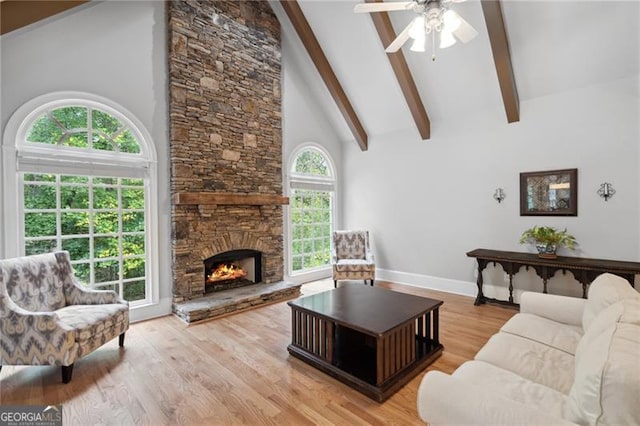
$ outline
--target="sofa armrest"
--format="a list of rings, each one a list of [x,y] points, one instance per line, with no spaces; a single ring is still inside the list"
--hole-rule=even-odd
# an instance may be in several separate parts
[[[331,261],[332,265],[334,265],[338,263],[337,253],[335,249],[332,249],[331,252]]]
[[[521,403],[491,392],[481,386],[466,382],[444,373],[437,371],[431,371],[425,375],[419,387],[417,403],[420,418],[431,425],[469,425],[473,424],[504,425],[576,425],[562,418],[555,417]]]
[[[22,308],[16,304],[8,295],[0,293],[0,318],[13,320],[31,317],[39,330],[50,330],[59,326],[65,328],[63,324],[59,322],[59,316],[54,312],[33,312]],[[67,327],[69,332],[73,330]]]
[[[64,287],[66,303],[68,305],[85,305],[108,304],[124,304],[128,305],[128,303],[120,298],[115,291],[109,290],[96,290],[85,288],[73,277]]]
[[[372,251],[368,250],[365,253],[365,259],[368,263],[372,264],[375,263],[375,259]]]
[[[583,314],[586,304],[586,299],[532,292],[523,292],[520,299],[520,312],[533,314],[558,322],[581,327]]]
[[[71,327],[62,323],[55,312],[33,312],[25,310],[14,303],[7,294],[0,293],[0,339],[2,343],[0,347],[0,365],[49,365],[59,363],[63,365],[71,365],[77,357],[76,338],[75,330]]]

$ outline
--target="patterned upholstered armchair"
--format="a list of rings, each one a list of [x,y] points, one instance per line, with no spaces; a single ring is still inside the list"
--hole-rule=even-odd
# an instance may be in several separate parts
[[[370,285],[373,286],[375,278],[375,268],[374,257],[370,249],[369,238],[368,231],[335,231],[333,234],[333,245],[332,260],[334,287],[337,287],[337,281],[346,279],[357,280],[361,279],[365,281],[370,280]]]
[[[129,312],[128,303],[120,299],[115,292],[108,290],[90,290],[82,287],[75,279],[67,251],[9,259],[0,260],[0,368],[4,365],[62,365],[62,382],[67,383],[71,380],[74,362],[119,335],[119,344],[123,347],[125,332],[129,326]]]

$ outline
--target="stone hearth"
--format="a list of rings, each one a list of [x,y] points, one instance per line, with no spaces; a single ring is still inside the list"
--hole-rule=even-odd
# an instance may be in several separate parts
[[[171,157],[173,290],[174,312],[187,321],[200,320],[222,313],[229,313],[226,296],[217,291],[205,296],[204,260],[217,254],[235,250],[253,250],[261,252],[261,283],[238,289],[237,309],[244,309],[258,302],[269,303],[280,297],[295,297],[299,292],[299,286],[291,286],[295,290],[282,292],[282,285],[273,294],[265,296],[264,292],[270,284],[282,282],[284,267],[282,204],[183,202],[192,193],[216,195],[216,200],[224,200],[229,194],[243,196],[248,200],[282,197],[281,75],[280,24],[266,1],[207,1],[185,0],[168,2],[170,127]],[[186,314],[187,306],[196,306],[194,314]],[[243,293],[252,289],[255,293],[251,296]]]
[[[284,282],[268,284],[258,284],[227,290],[220,291],[213,294],[177,304],[174,308],[175,315],[187,322],[191,323],[249,309],[254,307],[294,298],[300,296],[300,285]]]

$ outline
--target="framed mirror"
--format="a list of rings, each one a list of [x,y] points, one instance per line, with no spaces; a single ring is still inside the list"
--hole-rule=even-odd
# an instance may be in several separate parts
[[[577,216],[577,169],[565,169],[563,170],[558,170],[534,172],[526,172],[520,173],[520,216]]]

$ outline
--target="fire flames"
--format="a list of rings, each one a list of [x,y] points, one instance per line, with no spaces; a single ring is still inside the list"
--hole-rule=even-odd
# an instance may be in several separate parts
[[[247,272],[240,267],[234,264],[228,263],[222,263],[215,268],[207,278],[207,282],[211,283],[224,280],[229,280],[243,278],[247,276]]]

